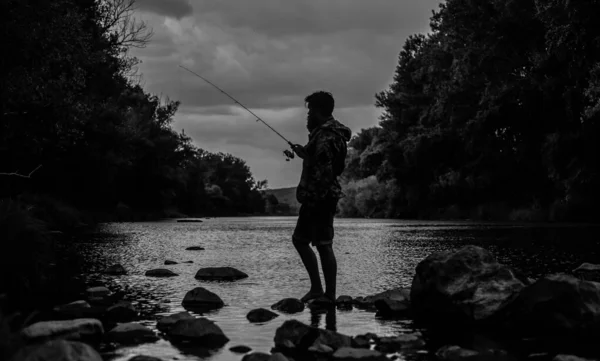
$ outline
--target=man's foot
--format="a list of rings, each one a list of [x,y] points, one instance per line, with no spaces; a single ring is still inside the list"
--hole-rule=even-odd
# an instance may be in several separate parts
[[[335,299],[330,296],[323,294],[323,295],[319,297],[312,300],[310,304],[321,306],[335,306]]]
[[[309,291],[307,294],[300,299],[303,302],[307,302],[311,300],[316,299],[325,295],[324,294],[322,291]]]

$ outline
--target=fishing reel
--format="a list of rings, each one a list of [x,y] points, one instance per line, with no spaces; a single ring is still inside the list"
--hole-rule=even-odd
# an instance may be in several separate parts
[[[290,159],[294,159],[295,155],[293,151],[288,149],[287,149],[283,151],[283,152],[286,157],[286,161],[290,161]]]

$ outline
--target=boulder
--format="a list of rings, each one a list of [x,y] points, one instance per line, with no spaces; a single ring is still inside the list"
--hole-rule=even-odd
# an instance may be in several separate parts
[[[497,262],[488,251],[480,247],[468,245],[455,252],[438,252],[432,254],[418,264],[410,292],[411,306],[415,318],[435,322],[439,324],[450,321],[461,322],[478,322],[485,321],[495,315],[514,299],[525,286],[510,268]]]
[[[235,353],[246,353],[251,351],[252,350],[250,347],[242,345],[237,345],[239,346],[234,346],[229,349],[231,351]]]
[[[600,337],[600,283],[582,280],[566,274],[555,274],[543,277],[524,289],[499,318],[510,331],[524,335],[547,337],[565,342],[569,341],[596,340]]]
[[[185,311],[179,312],[171,315],[162,317],[158,319],[156,328],[160,331],[167,333],[172,326],[178,321],[184,319],[194,319],[195,317],[189,313]]]
[[[123,275],[127,274],[127,272],[123,266],[119,264],[114,264],[116,265],[112,265],[105,269],[104,273],[106,274],[113,275]]]
[[[351,337],[332,331],[309,326],[302,323],[296,320],[286,320],[276,331],[274,340],[276,348],[289,349],[294,349],[298,351],[304,351],[316,344],[320,344],[328,346],[334,350],[334,351],[342,347],[350,347],[352,342]]]
[[[596,264],[587,263],[583,263],[572,271],[575,276],[583,280],[598,282],[600,282],[600,265]]]
[[[177,274],[172,271],[168,269],[154,269],[146,271],[145,275],[149,277],[169,277],[178,276],[178,274]]]
[[[37,342],[55,339],[78,340],[96,342],[100,340],[104,332],[102,324],[98,319],[75,319],[75,320],[49,321],[38,322],[27,327],[22,330],[21,334],[25,341],[30,342]]]
[[[337,350],[332,356],[332,360],[343,361],[386,361],[389,359],[383,354],[375,350],[371,350],[360,348],[343,347]]]
[[[191,247],[187,247],[186,250],[206,250],[202,247],[198,246],[189,246]]]
[[[171,265],[178,264],[178,262],[170,260],[165,260],[164,263],[166,265]]]
[[[224,302],[219,296],[208,290],[202,287],[197,287],[192,290],[188,291],[182,301],[182,306],[187,309],[215,309],[220,308],[224,306]]]
[[[199,344],[212,347],[220,347],[227,343],[229,340],[218,326],[214,322],[203,317],[199,318],[189,319],[182,319],[178,321],[171,327],[167,333],[170,339],[179,342],[190,341],[197,345]]]
[[[269,310],[262,308],[258,308],[260,309],[255,309],[250,311],[247,315],[246,317],[250,322],[254,323],[258,323],[267,322],[273,319],[278,317],[279,315]]]
[[[124,323],[118,325],[106,333],[106,339],[110,342],[114,342],[122,344],[139,344],[149,342],[153,342],[159,339],[152,330],[138,323]]]
[[[11,361],[92,361],[102,361],[102,357],[90,346],[84,343],[75,341],[59,340],[55,340],[44,343],[39,343],[21,348],[11,359]]]
[[[300,300],[295,298],[285,298],[272,305],[271,304],[271,309],[290,314],[301,312],[303,311],[305,307],[304,303]]]
[[[195,276],[196,279],[206,281],[232,281],[247,278],[248,276],[247,274],[234,268],[230,267],[210,267],[204,268],[198,270]]]

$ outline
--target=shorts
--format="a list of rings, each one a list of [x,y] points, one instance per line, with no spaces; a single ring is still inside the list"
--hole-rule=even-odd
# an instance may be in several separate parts
[[[300,207],[297,223],[292,238],[295,242],[310,243],[314,246],[330,245],[333,243],[334,233],[333,223],[338,201],[337,199],[321,201],[318,204],[309,206],[304,204]]]

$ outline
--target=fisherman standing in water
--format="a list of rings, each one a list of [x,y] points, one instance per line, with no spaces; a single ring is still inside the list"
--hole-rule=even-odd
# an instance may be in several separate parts
[[[305,146],[293,145],[292,149],[303,161],[301,178],[296,192],[297,201],[301,204],[296,227],[293,234],[293,243],[308,273],[311,284],[310,291],[300,299],[304,302],[311,301],[316,304],[335,305],[337,264],[332,245],[334,234],[333,223],[338,201],[342,196],[341,186],[336,178],[344,171],[347,143],[351,137],[351,130],[337,121],[333,116],[334,100],[329,92],[319,91],[305,97],[305,104],[308,108],[307,125],[309,140]],[[319,254],[325,280],[325,293],[323,290],[315,254],[310,247],[311,243],[316,248]]]

